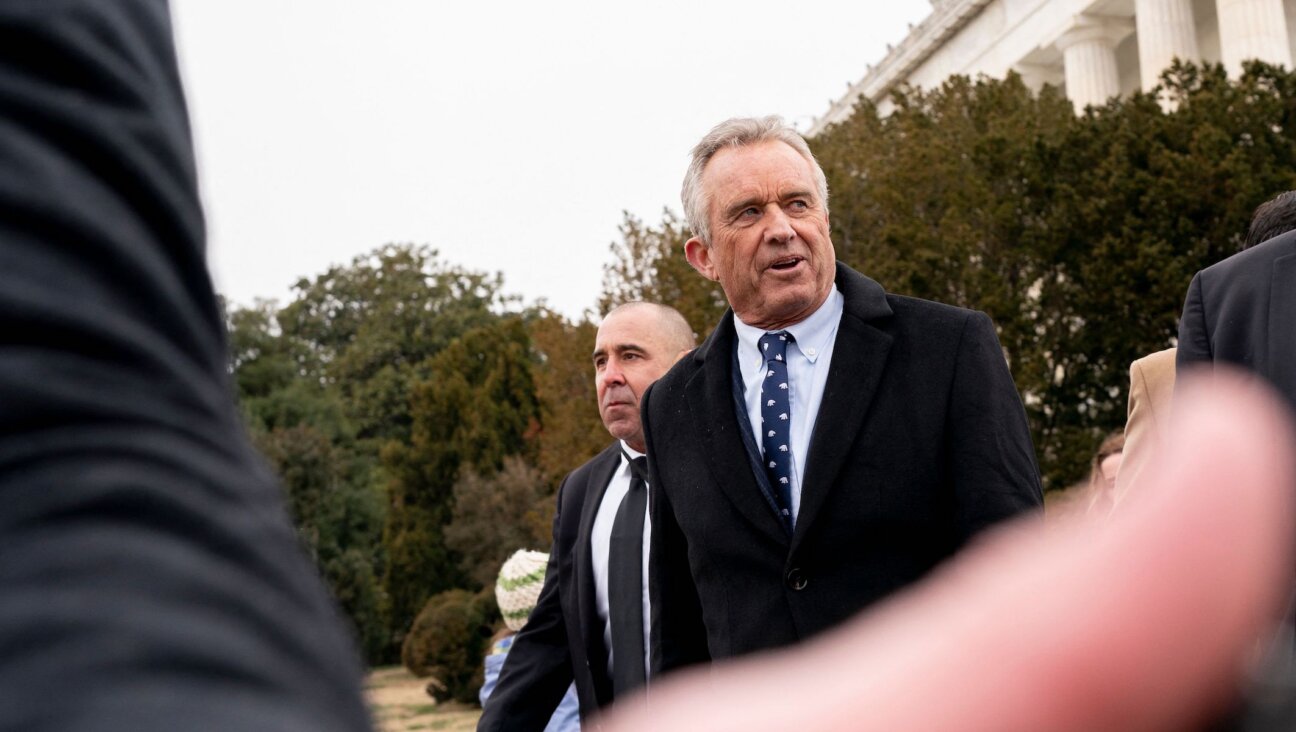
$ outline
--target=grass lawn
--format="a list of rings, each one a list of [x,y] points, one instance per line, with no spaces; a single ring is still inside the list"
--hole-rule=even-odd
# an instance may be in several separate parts
[[[429,680],[416,678],[401,666],[374,668],[367,677],[365,693],[378,729],[382,732],[413,732],[417,730],[441,730],[451,732],[469,732],[475,729],[481,711],[476,707],[454,703],[438,704],[424,691]]]

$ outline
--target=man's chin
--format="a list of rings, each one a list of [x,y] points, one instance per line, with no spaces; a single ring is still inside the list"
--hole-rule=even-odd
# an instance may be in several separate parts
[[[610,420],[604,419],[604,425],[607,430],[615,439],[622,440],[629,440],[639,435],[640,429],[636,414],[633,420],[629,417]]]
[[[769,292],[759,305],[746,312],[738,312],[739,317],[744,323],[769,330],[775,327],[783,327],[799,322],[812,314],[821,300],[817,291],[812,285],[799,285],[795,287],[778,288]]]

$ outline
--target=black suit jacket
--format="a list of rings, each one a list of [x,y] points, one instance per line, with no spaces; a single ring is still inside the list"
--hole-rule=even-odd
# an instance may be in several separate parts
[[[1179,369],[1197,363],[1230,363],[1260,375],[1269,380],[1286,398],[1292,407],[1296,409],[1296,232],[1289,232],[1231,256],[1197,273],[1191,281],[1180,322],[1176,364]]]
[[[559,489],[553,533],[553,543],[544,584],[536,606],[524,627],[515,638],[496,686],[485,706],[477,730],[543,730],[571,682],[575,681],[583,721],[612,700],[612,684],[607,672],[607,652],[603,639],[603,623],[596,611],[590,536],[601,501],[621,459],[620,443],[615,443],[567,476]]]
[[[886,293],[877,283],[838,263],[836,280],[845,302],[824,394],[806,458],[800,510],[794,532],[789,536],[759,486],[757,461],[746,444],[751,426],[733,391],[735,332],[730,311],[702,346],[682,360],[644,395],[643,418],[649,454],[653,525],[652,577],[655,669],[664,670],[709,658],[719,659],[796,642],[829,627],[926,573],[988,525],[1041,505],[1041,488],[1024,412],[991,323],[984,314]]]
[[[0,730],[26,730],[360,730],[370,725],[359,691],[361,671],[348,635],[289,523],[277,482],[251,448],[229,387],[222,314],[206,273],[203,226],[188,128],[165,0],[8,0],[0,3],[0,503]]]

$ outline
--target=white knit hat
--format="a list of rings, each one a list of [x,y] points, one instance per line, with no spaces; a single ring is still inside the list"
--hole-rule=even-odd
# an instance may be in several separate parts
[[[520,631],[526,623],[530,613],[535,607],[544,582],[549,554],[523,549],[516,552],[503,564],[498,577],[496,587],[497,601],[507,627],[515,632]]]

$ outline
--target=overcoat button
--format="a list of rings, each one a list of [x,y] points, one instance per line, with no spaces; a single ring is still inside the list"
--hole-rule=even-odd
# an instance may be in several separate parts
[[[805,574],[800,568],[794,568],[789,570],[786,576],[786,584],[791,590],[798,591],[804,590],[808,584]]]

